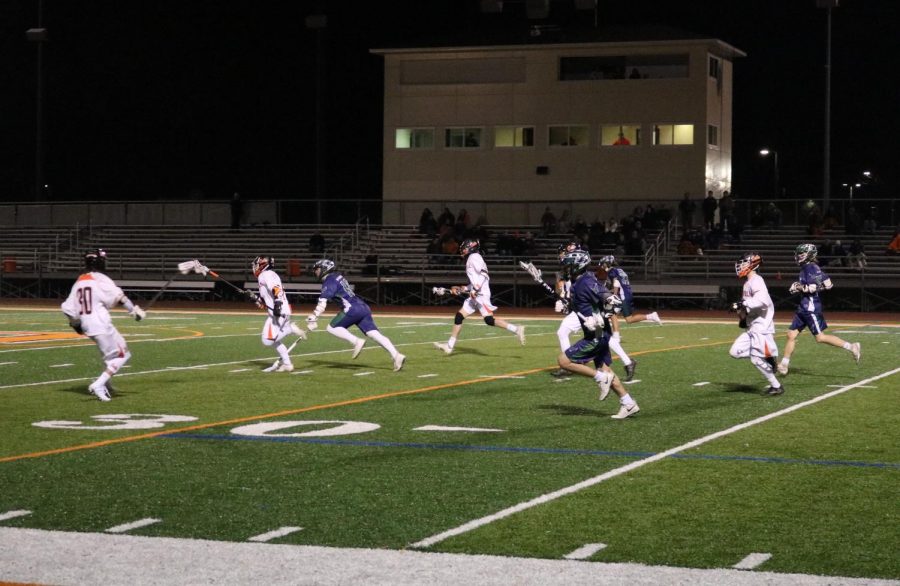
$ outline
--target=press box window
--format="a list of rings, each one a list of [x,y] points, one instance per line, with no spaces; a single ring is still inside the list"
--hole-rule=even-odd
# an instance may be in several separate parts
[[[549,129],[549,146],[556,147],[587,146],[589,143],[589,130],[587,126],[551,126]]]
[[[434,129],[397,129],[395,135],[395,149],[434,149]]]
[[[719,138],[718,127],[714,125],[708,125],[708,145],[716,147],[719,146]]]
[[[693,145],[693,125],[676,124],[674,125],[655,125],[653,133],[653,145]]]
[[[447,148],[480,148],[482,141],[482,128],[447,128],[445,131],[445,141],[444,146]]]
[[[721,63],[719,59],[710,55],[709,60],[709,77],[713,78],[718,80],[720,76],[721,72]]]
[[[600,128],[601,136],[601,146],[635,146],[640,144],[641,130],[639,125],[605,125]]]
[[[534,146],[534,127],[511,127],[497,127],[495,130],[494,144],[495,148],[503,148],[530,147]]]

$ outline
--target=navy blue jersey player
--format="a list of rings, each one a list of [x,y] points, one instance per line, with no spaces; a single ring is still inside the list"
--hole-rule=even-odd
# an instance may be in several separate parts
[[[779,374],[786,375],[789,369],[790,358],[794,351],[797,337],[807,327],[817,342],[824,343],[843,349],[851,353],[855,361],[859,363],[862,346],[858,343],[849,343],[836,336],[823,333],[827,326],[823,313],[820,291],[832,289],[833,284],[830,278],[816,263],[817,249],[814,244],[805,243],[797,246],[795,250],[795,260],[801,268],[798,280],[792,284],[789,290],[792,294],[800,293],[801,297],[792,322],[789,328],[783,357],[777,369]]]
[[[354,324],[368,337],[373,339],[391,355],[394,371],[399,371],[403,366],[406,357],[398,351],[389,339],[380,332],[374,322],[371,310],[366,302],[360,297],[355,295],[351,286],[341,273],[337,272],[335,263],[327,258],[315,262],[313,269],[314,275],[323,283],[318,303],[313,312],[307,319],[308,329],[313,330],[317,328],[317,319],[325,309],[328,301],[333,300],[341,304],[341,310],[331,321],[325,330],[333,335],[350,343],[353,347],[352,358],[356,358],[362,350],[366,339],[356,337],[347,329]]]
[[[561,262],[563,276],[571,280],[570,305],[572,312],[577,314],[582,324],[583,338],[558,355],[558,363],[560,367],[571,372],[593,378],[600,388],[600,401],[604,400],[612,387],[620,399],[620,410],[611,418],[624,419],[638,412],[639,407],[610,367],[611,361],[609,342],[611,334],[610,323],[606,314],[620,310],[621,300],[606,289],[593,272],[588,270],[591,260],[589,253],[580,249],[562,254]]]

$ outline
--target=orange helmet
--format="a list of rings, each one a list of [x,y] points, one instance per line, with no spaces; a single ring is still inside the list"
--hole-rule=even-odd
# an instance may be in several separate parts
[[[739,278],[744,278],[752,271],[758,268],[761,263],[761,259],[760,255],[754,252],[746,253],[735,263],[735,272]]]

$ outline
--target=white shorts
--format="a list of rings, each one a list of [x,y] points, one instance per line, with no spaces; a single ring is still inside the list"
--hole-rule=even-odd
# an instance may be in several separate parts
[[[267,346],[274,345],[278,343],[292,332],[290,327],[291,319],[290,315],[282,314],[278,319],[273,319],[271,316],[267,318],[261,333],[261,339],[263,344]]]
[[[480,294],[475,297],[470,297],[466,299],[460,311],[465,317],[477,311],[484,317],[494,314],[492,313],[498,308],[492,304],[489,295]]]
[[[564,317],[557,331],[559,333],[565,333],[570,334],[581,331],[581,321],[575,311],[573,311]]]
[[[92,337],[105,361],[111,360],[124,357],[128,352],[127,345],[122,335],[113,327],[112,332],[98,335]]]
[[[729,352],[733,357],[740,358],[751,356],[756,356],[761,358],[776,357],[779,355],[777,346],[775,342],[772,334],[765,334],[747,331],[738,336],[734,342]]]

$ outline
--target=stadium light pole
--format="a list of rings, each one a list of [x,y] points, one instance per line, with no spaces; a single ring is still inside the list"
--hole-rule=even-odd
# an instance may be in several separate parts
[[[327,26],[327,16],[323,14],[314,14],[306,17],[305,22],[306,28],[314,31],[316,36],[316,56],[315,112],[316,146],[316,220],[317,224],[322,224],[322,202],[325,196],[325,154],[326,150],[325,139],[324,90],[326,58],[325,53],[324,33]]]
[[[771,150],[767,148],[763,148],[758,153],[763,157],[768,157],[770,154],[773,155],[774,164],[773,173],[773,183],[774,195],[776,199],[779,197],[780,184],[779,177],[779,169],[778,152],[775,150]]]
[[[37,202],[43,200],[46,186],[44,182],[44,154],[43,141],[44,137],[43,120],[43,96],[44,92],[43,85],[43,45],[48,39],[47,29],[43,28],[43,0],[38,0],[38,26],[27,30],[25,34],[28,41],[36,43],[37,47],[36,82],[36,99],[35,154],[34,198]]]
[[[826,10],[826,46],[825,69],[825,103],[824,126],[824,150],[823,173],[823,206],[826,210],[829,206],[831,181],[830,168],[830,146],[831,96],[831,57],[832,35],[832,9],[838,7],[840,0],[816,0],[816,7]]]

